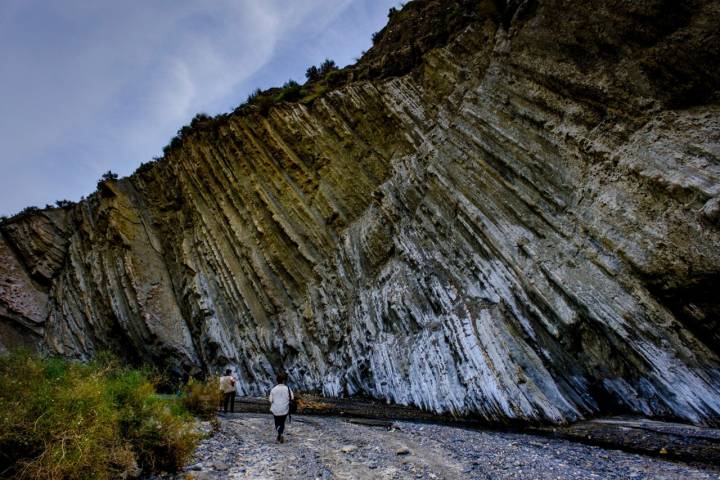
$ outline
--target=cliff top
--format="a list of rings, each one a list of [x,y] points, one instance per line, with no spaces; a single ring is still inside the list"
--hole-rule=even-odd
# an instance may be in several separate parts
[[[289,81],[284,86],[254,91],[246,101],[231,112],[214,116],[198,113],[188,125],[183,126],[163,149],[163,156],[142,163],[130,177],[141,174],[182,146],[184,140],[198,133],[202,134],[215,131],[232,115],[256,115],[267,116],[271,108],[289,103],[300,103],[309,105],[327,93],[354,81],[373,80],[407,74],[420,65],[423,55],[433,49],[444,45],[471,23],[489,16],[499,18],[505,7],[505,2],[489,0],[414,0],[403,5],[401,9],[391,8],[388,13],[388,22],[385,27],[372,35],[373,46],[354,63],[339,69],[330,59],[318,67],[309,67],[305,84]],[[43,209],[31,205],[9,218],[0,218],[0,225],[28,217],[41,211],[67,209],[73,206],[75,202],[60,199],[55,206],[47,205]],[[117,180],[117,176],[108,171],[98,183],[99,191],[105,181]]]

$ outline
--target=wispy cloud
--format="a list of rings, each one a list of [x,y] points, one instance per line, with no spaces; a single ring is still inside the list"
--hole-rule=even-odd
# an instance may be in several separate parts
[[[328,56],[348,61],[369,46],[370,33],[384,25],[386,10],[398,1],[384,0],[180,0],[88,1],[4,0],[0,4],[0,58],[4,64],[0,80],[0,214],[10,214],[29,204],[43,205],[59,198],[77,199],[93,190],[98,175],[109,168],[125,175],[160,151],[177,130],[199,111],[214,114],[229,110],[241,102],[254,87],[276,84],[292,76],[300,80],[305,67]]]

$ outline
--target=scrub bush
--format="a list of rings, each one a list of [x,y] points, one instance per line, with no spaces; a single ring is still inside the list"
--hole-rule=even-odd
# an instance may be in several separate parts
[[[295,81],[291,79],[284,84],[279,94],[274,99],[279,102],[281,101],[294,102],[301,98],[301,93],[302,89],[300,85]]]
[[[123,367],[109,357],[87,364],[52,358],[42,359],[23,352],[15,352],[0,358],[0,478],[43,479],[127,478],[144,473],[163,471],[175,471],[189,459],[199,439],[192,416],[174,400],[161,398],[157,395],[149,372]]]
[[[216,377],[206,382],[202,382],[192,379],[185,386],[182,391],[181,402],[185,409],[203,419],[210,419],[214,418],[218,410],[222,397],[219,388],[219,381]]]
[[[338,70],[338,67],[334,61],[330,59],[326,59],[318,68],[320,76],[324,78],[328,74],[333,71]]]
[[[315,82],[320,80],[321,76],[317,67],[313,65],[309,67],[306,71],[305,75],[306,79],[310,82]]]

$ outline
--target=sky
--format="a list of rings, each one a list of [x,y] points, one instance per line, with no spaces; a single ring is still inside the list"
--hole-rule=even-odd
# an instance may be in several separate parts
[[[386,25],[388,9],[401,2],[392,0],[127,0],[0,0],[0,215],[12,215],[28,205],[43,206],[61,199],[75,200],[94,191],[98,178],[109,169],[126,177],[142,163],[162,154],[162,147],[197,113],[217,114],[227,112],[243,102],[254,89],[279,86],[292,77],[303,84],[305,68],[331,57],[340,67],[352,62],[371,46],[371,34]]]

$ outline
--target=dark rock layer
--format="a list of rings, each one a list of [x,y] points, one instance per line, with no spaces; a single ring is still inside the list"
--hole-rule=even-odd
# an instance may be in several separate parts
[[[284,367],[296,387],[334,396],[358,394],[496,421],[570,421],[604,412],[631,412],[711,424],[720,421],[720,386],[717,279],[720,274],[720,45],[718,1],[570,2],[559,1],[447,2],[417,0],[392,17],[375,46],[349,75],[349,82],[308,104],[280,103],[264,116],[250,108],[213,120],[212,127],[188,129],[179,148],[128,178],[104,182],[93,196],[70,209],[45,211],[12,219],[0,228],[0,338],[4,344],[35,342],[47,351],[86,359],[101,349],[116,350],[133,360],[154,362],[192,372],[236,366],[242,394],[258,394],[269,386],[276,370]],[[433,35],[436,16],[452,29]]]

